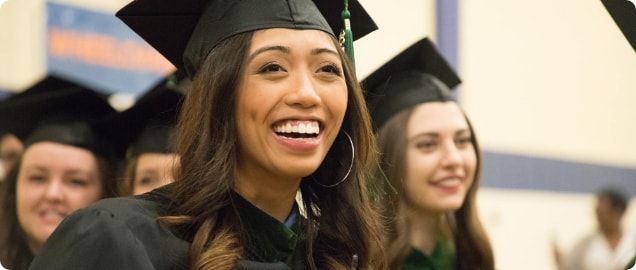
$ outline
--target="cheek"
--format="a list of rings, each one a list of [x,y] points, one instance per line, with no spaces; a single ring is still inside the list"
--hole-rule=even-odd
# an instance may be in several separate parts
[[[472,180],[473,182],[475,177],[477,166],[477,159],[475,151],[471,149],[471,150],[467,151],[464,158],[465,164],[465,168],[467,176],[469,176],[468,180],[471,182],[468,184],[472,184]]]
[[[281,98],[279,93],[283,87],[253,79],[247,78],[241,83],[242,85],[237,88],[235,108],[236,119],[240,119],[244,117],[252,118],[260,113],[266,112],[270,108]]]
[[[436,161],[434,156],[430,155],[426,155],[419,153],[415,150],[408,150],[406,161],[406,175],[410,182],[424,182],[428,180],[433,174],[436,166]]]
[[[69,191],[69,195],[67,198],[67,204],[71,207],[73,211],[87,206],[100,199],[102,192],[100,183],[97,183],[85,189],[79,190]]]
[[[18,179],[18,181],[16,184],[16,207],[19,212],[24,211],[29,208],[36,204],[41,190],[37,185],[29,185],[23,180]]]
[[[434,173],[434,162],[430,156],[420,154],[415,151],[407,151],[406,161],[404,187],[408,198],[412,201],[422,197],[422,194],[426,193],[428,189],[428,181]]]
[[[344,86],[340,86],[341,90],[338,90],[337,93],[331,94],[323,94],[322,99],[328,109],[335,117],[339,119],[343,119],[348,105],[348,92],[345,84]]]

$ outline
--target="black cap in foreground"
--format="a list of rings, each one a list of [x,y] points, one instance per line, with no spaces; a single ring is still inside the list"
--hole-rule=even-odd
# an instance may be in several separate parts
[[[311,29],[321,30],[337,37],[344,27],[341,15],[344,5],[343,0],[178,0],[135,0],[117,12],[117,16],[179,69],[184,69],[192,79],[201,64],[214,47],[227,38],[240,33],[271,28]],[[377,29],[376,25],[357,0],[350,0],[351,26],[355,40]]]
[[[636,51],[636,8],[635,4],[631,1],[625,0],[601,0],[603,4],[630,44],[632,48]]]

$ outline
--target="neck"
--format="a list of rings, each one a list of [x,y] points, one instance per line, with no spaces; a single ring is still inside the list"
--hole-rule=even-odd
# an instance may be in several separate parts
[[[39,249],[43,246],[43,243],[40,242],[36,240],[27,240],[27,245],[29,249],[29,250],[32,254],[36,254]]]
[[[410,219],[410,245],[426,254],[431,255],[435,247],[438,238],[441,231],[440,224],[443,213],[420,212],[412,211]]]
[[[270,178],[250,176],[242,173],[237,173],[234,189],[239,194],[245,199],[258,208],[281,222],[285,221],[291,211],[294,204],[296,195],[301,179],[293,181],[286,181],[279,178]]]

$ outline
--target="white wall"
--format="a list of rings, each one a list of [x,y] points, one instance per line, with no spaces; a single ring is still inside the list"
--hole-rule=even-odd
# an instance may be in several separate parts
[[[45,74],[45,53],[44,35],[43,37],[45,22],[44,3],[40,0],[9,0],[0,7],[0,88],[8,90],[15,90],[27,87]]]
[[[478,130],[484,148],[497,151],[603,164],[636,167],[636,125],[634,119],[636,112],[636,55],[599,0],[545,0],[523,1],[490,0],[486,1],[460,1],[460,71],[463,76],[462,101]]]
[[[435,0],[395,0],[388,2],[384,0],[363,0],[360,1],[379,27],[379,30],[372,33],[355,42],[356,62],[356,69],[359,79],[362,79],[391,58],[424,36],[435,36]]]

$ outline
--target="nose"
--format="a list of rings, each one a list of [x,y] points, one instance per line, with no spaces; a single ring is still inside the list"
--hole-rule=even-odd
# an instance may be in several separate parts
[[[457,147],[453,141],[450,141],[452,142],[445,143],[443,155],[442,160],[442,165],[445,167],[456,167],[462,164],[463,160],[462,156],[459,149]]]
[[[308,71],[303,71],[297,73],[293,81],[290,93],[286,97],[285,101],[288,105],[293,106],[304,108],[311,108],[318,105],[321,101],[321,98],[318,92],[314,81],[311,75]]]
[[[63,187],[62,184],[62,180],[52,179],[48,183],[47,188],[46,186],[45,198],[50,201],[60,201],[63,199],[64,195]]]

